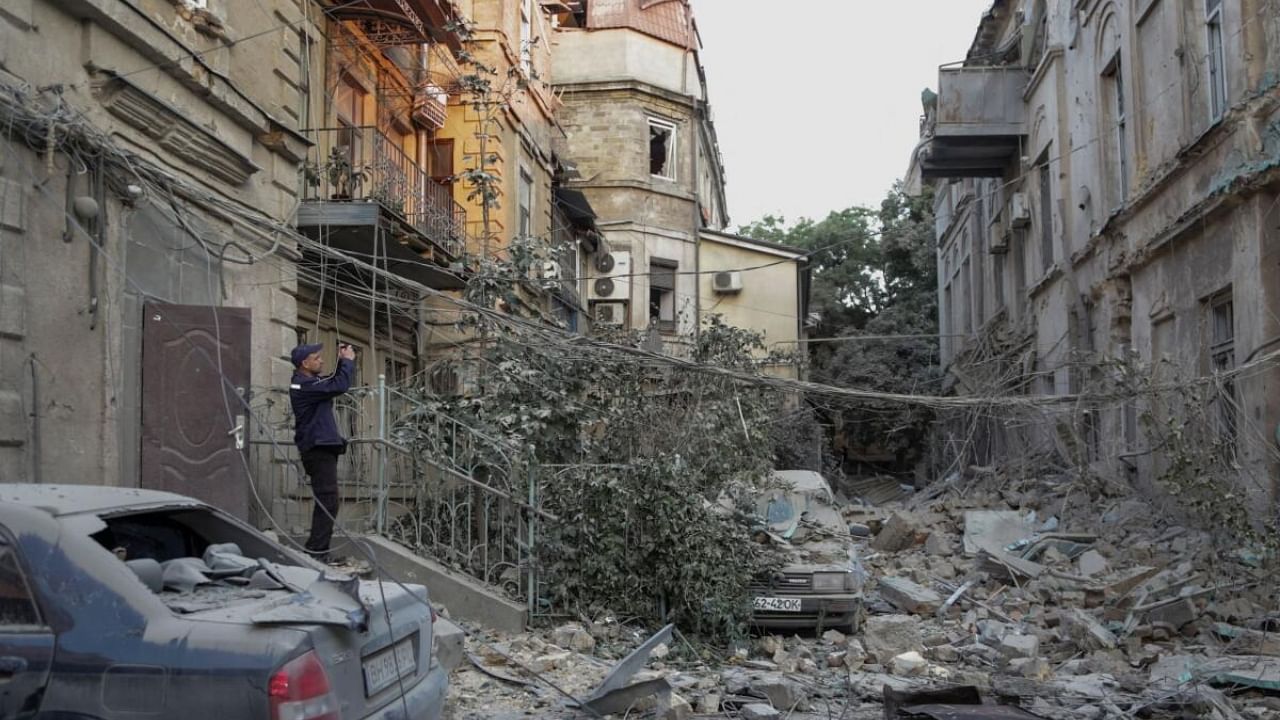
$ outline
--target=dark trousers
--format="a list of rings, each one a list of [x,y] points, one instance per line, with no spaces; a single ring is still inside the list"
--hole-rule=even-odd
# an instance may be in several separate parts
[[[303,466],[310,480],[312,490],[315,501],[309,537],[304,547],[322,560],[327,560],[335,521],[339,510],[339,498],[337,478],[337,463],[341,449],[336,447],[317,446],[301,454]]]

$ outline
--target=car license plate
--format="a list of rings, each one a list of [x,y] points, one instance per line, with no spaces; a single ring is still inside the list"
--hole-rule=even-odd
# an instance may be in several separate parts
[[[801,598],[754,597],[753,601],[754,609],[759,610],[775,612],[801,612]]]
[[[364,659],[363,668],[367,696],[372,696],[392,685],[402,678],[416,673],[416,655],[414,651],[414,637],[410,636],[400,641],[390,648]]]

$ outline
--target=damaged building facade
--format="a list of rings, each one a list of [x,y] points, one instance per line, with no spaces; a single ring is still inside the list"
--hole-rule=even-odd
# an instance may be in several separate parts
[[[298,175],[309,142],[300,132],[307,4],[268,0],[228,15],[223,3],[93,0],[17,1],[0,6],[0,237],[0,473],[6,482],[77,483],[136,486],[181,492],[213,502],[243,518],[250,514],[251,494],[245,457],[249,406],[261,390],[288,384],[297,317],[292,260],[298,256],[286,228],[299,198]]]
[[[569,11],[554,13],[553,82],[563,101],[558,118],[566,133],[564,144],[579,174],[567,186],[583,193],[596,210],[606,246],[596,255],[587,287],[588,308],[596,324],[651,332],[665,352],[684,353],[703,320],[717,314],[733,325],[762,332],[768,346],[793,348],[802,335],[807,297],[807,265],[802,251],[723,233],[728,222],[725,173],[715,130],[706,77],[699,56],[701,44],[691,5],[687,1],[659,3],[582,1]],[[794,364],[766,368],[772,372],[795,374]]]
[[[1168,467],[1167,447],[1155,438],[1152,423],[1169,422],[1156,401],[1138,392],[1114,403],[1086,398],[1134,362],[1157,384],[1203,393],[1208,431],[1257,501],[1275,501],[1275,430],[1280,417],[1274,366],[1238,371],[1277,350],[1280,241],[1280,15],[1267,0],[996,1],[983,17],[966,60],[940,69],[937,98],[927,98],[920,142],[909,175],[935,186],[942,360],[956,393],[979,394],[998,388],[1032,396],[1087,395],[1084,400],[1050,414],[1056,421],[1024,430],[993,418],[962,447],[951,427],[948,452],[981,463],[1019,453],[1053,450],[1075,461],[1152,479]]]

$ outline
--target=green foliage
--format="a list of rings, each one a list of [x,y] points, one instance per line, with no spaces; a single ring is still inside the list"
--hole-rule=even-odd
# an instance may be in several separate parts
[[[725,640],[743,633],[749,612],[747,588],[752,576],[770,567],[771,559],[750,540],[747,519],[724,512],[717,501],[733,484],[760,479],[773,464],[768,441],[771,422],[782,403],[777,394],[717,376],[684,370],[623,355],[619,351],[544,335],[493,328],[492,340],[476,352],[485,371],[482,395],[431,399],[431,407],[509,445],[527,448],[538,464],[540,505],[562,520],[539,523],[537,555],[544,591],[557,609],[573,613],[613,612],[660,622],[671,619],[686,630]],[[746,370],[757,366],[751,352],[762,347],[760,336],[707,320],[690,355],[695,362]],[[520,270],[515,261],[491,269],[510,289]],[[611,341],[639,348],[644,338],[638,334],[619,334]],[[424,449],[441,447],[438,438],[420,443]],[[524,488],[510,487],[512,494],[524,496]],[[495,452],[491,464],[504,462]]]
[[[1280,546],[1274,514],[1257,512],[1250,495],[1264,496],[1270,493],[1271,478],[1253,478],[1237,459],[1238,434],[1234,390],[1230,382],[1204,377],[1195,382],[1181,379],[1173,363],[1162,361],[1153,366],[1142,366],[1131,358],[1096,362],[1108,372],[1100,394],[1128,396],[1140,407],[1138,419],[1151,449],[1155,451],[1158,486],[1170,497],[1187,522],[1210,531],[1215,543],[1225,549],[1238,549],[1241,543],[1264,548],[1269,556],[1275,556]]]
[[[821,314],[821,320],[809,337],[816,339],[861,335],[888,336],[923,335],[931,337],[810,343],[811,379],[836,386],[909,394],[935,394],[941,389],[938,363],[936,263],[931,193],[911,197],[895,186],[876,210],[856,206],[830,215],[819,223],[803,219],[788,229],[783,219],[772,215],[739,229],[745,235],[776,241],[810,250],[813,268],[811,309]],[[819,413],[844,447],[885,450],[896,454],[904,471],[919,458],[934,415],[923,407],[871,402],[838,402],[821,408]]]

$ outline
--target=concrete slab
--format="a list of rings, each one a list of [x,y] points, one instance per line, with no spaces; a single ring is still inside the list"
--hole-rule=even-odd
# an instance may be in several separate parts
[[[432,600],[447,607],[452,617],[473,622],[492,629],[514,634],[523,632],[527,624],[527,614],[525,606],[507,599],[496,589],[489,588],[471,578],[449,569],[438,563],[415,554],[403,545],[380,536],[366,535],[359,538],[376,557],[384,578],[425,585]]]

